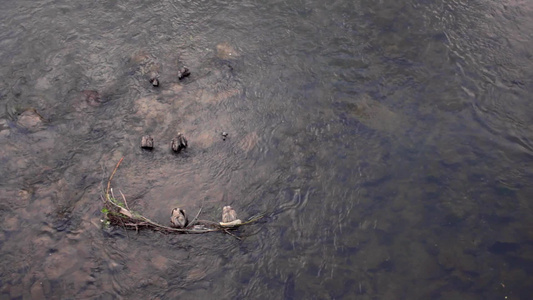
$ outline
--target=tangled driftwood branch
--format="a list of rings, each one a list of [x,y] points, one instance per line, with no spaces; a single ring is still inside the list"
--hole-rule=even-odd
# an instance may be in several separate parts
[[[116,165],[108,180],[107,186],[104,199],[104,207],[102,211],[105,215],[108,224],[122,226],[128,229],[134,229],[137,231],[140,229],[146,228],[168,233],[187,233],[196,234],[220,231],[227,233],[239,239],[236,235],[232,234],[229,230],[255,222],[263,217],[263,214],[243,222],[235,220],[239,222],[216,222],[197,219],[203,209],[199,210],[195,218],[184,228],[175,228],[159,224],[147,218],[140,214],[133,212],[129,207],[126,198],[123,193],[119,191],[121,195],[123,202],[118,201],[114,196],[113,190],[111,187],[111,182],[117,170],[124,158],[123,156]]]

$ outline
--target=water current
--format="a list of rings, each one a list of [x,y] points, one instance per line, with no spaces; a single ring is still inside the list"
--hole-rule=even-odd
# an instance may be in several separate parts
[[[533,65],[533,4],[529,1],[448,0],[264,1],[155,1],[3,0],[0,15],[0,299],[533,299]],[[223,205],[231,205],[242,219],[265,213],[265,218],[232,232],[191,235],[129,230],[104,224],[102,197],[109,175],[121,157],[125,157],[113,180],[114,194],[123,193],[132,209],[160,223],[168,225],[171,208],[180,206],[193,216],[201,207],[201,218],[219,221]],[[189,139],[189,148],[176,155],[170,151],[169,142],[180,131]],[[141,135],[154,137],[154,151],[140,149]],[[179,81],[177,72],[182,65],[190,68],[191,76]],[[156,73],[162,84],[155,89],[148,80]]]

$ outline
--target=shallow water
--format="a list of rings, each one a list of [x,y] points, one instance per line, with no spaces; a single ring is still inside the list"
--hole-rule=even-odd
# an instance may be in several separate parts
[[[242,2],[214,1],[151,2],[118,0],[101,3],[82,1],[6,1],[0,13],[0,144],[0,207],[1,299],[133,298],[138,299],[468,299],[530,299],[533,294],[533,226],[530,183],[533,176],[532,60],[533,5],[525,1],[336,1]],[[101,197],[111,171],[122,156],[124,160],[113,180],[114,193],[124,192],[132,209],[166,225],[172,208],[179,206],[194,215],[201,207],[203,219],[219,220],[223,205],[232,205],[243,219],[265,212],[265,219],[234,232],[241,240],[225,234],[173,235],[102,226]],[[169,142],[180,131],[188,138],[190,147],[176,156],[170,151]],[[147,133],[155,138],[155,150],[142,151],[139,138]],[[187,64],[193,75],[179,82],[177,69]],[[154,89],[148,81],[151,72],[158,72],[162,86]],[[223,141],[221,131],[230,133]]]

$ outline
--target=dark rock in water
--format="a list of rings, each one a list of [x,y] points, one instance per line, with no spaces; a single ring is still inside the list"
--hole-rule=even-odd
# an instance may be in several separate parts
[[[175,152],[179,152],[183,149],[187,148],[188,144],[187,139],[181,133],[177,133],[179,134],[171,141],[171,149]]]
[[[146,149],[153,149],[154,144],[152,136],[146,135],[142,137],[141,142],[141,148]]]
[[[191,74],[189,69],[186,67],[182,67],[178,72],[178,79],[181,80],[186,77],[187,77]]]
[[[150,81],[150,82],[154,87],[158,87],[159,85],[159,81],[158,79],[154,77],[155,78],[151,78]]]
[[[174,208],[171,213],[171,227],[180,228],[185,228],[188,224],[188,219],[185,211],[179,208]]]

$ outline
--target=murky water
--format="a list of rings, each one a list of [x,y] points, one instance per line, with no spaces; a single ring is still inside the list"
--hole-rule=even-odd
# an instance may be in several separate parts
[[[533,68],[533,5],[527,1],[268,1],[114,1],[4,1],[0,15],[0,139],[1,299],[118,299],[506,299],[531,299],[533,276],[533,186],[533,104],[531,100]],[[223,205],[232,205],[243,219],[266,212],[263,220],[234,232],[241,240],[225,234],[175,235],[102,227],[101,197],[113,166],[125,156],[113,182],[114,192],[123,191],[131,208],[160,223],[168,224],[171,209],[179,205],[193,215],[201,208],[203,219],[219,220]],[[178,155],[171,153],[168,143],[179,131],[188,136],[190,148]],[[147,133],[154,137],[155,149],[150,152],[140,149],[140,138]],[[178,69],[185,64],[193,73],[183,81],[177,79]],[[148,80],[151,73],[158,73],[162,86],[153,89]],[[221,131],[230,133],[223,141]]]

